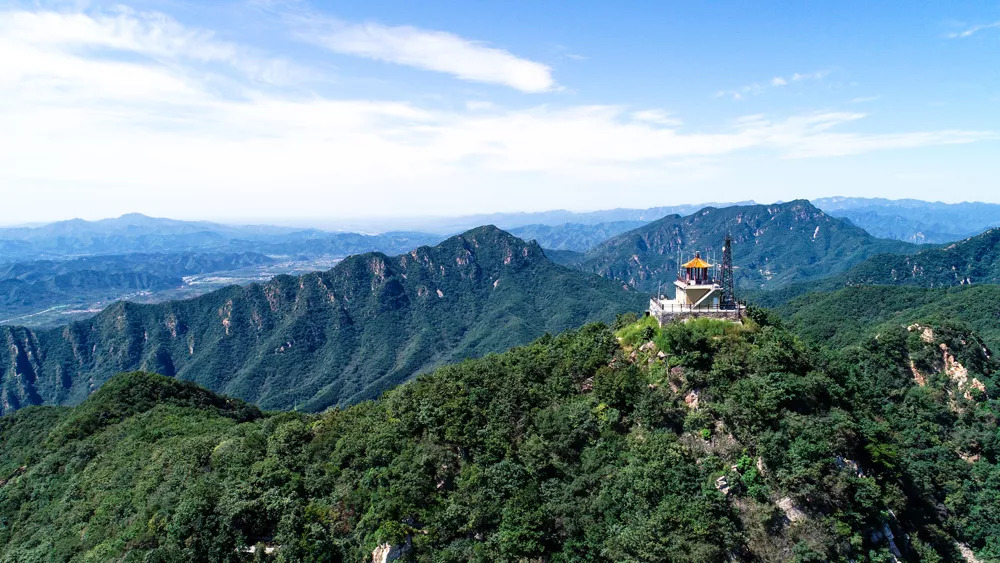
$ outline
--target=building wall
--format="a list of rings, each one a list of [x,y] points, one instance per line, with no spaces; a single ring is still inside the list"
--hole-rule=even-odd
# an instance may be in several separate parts
[[[743,309],[728,311],[713,310],[711,311],[700,311],[696,309],[695,310],[676,313],[661,313],[653,315],[661,326],[666,323],[677,321],[684,321],[688,319],[705,317],[740,322],[742,318]]]
[[[692,304],[696,303],[708,293],[711,291],[711,288],[687,288],[683,293],[686,297],[684,302],[688,304]]]

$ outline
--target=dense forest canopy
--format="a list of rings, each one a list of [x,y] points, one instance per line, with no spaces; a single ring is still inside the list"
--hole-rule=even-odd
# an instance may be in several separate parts
[[[77,407],[32,407],[0,419],[0,559],[7,561],[80,560],[175,561],[210,560],[361,561],[380,546],[425,561],[555,561],[890,560],[887,530],[904,559],[953,560],[967,547],[986,559],[1000,557],[1000,523],[996,363],[977,335],[953,324],[895,326],[842,349],[812,349],[779,325],[773,314],[754,309],[744,325],[707,320],[658,327],[647,320],[620,319],[617,334],[603,324],[590,325],[496,355],[444,367],[369,402],[320,414],[270,413],[169,378],[141,373],[118,375]]]

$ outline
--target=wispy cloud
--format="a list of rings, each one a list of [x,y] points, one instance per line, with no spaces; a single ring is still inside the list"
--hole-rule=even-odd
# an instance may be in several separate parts
[[[653,110],[644,110],[636,111],[631,114],[631,118],[637,121],[649,123],[661,126],[674,127],[679,127],[683,122],[678,118],[665,111],[655,109]]]
[[[301,38],[337,53],[353,55],[452,75],[463,80],[507,86],[524,92],[535,93],[551,91],[558,88],[550,67],[544,64],[516,56],[505,50],[447,32],[421,29],[409,26],[389,26],[378,23],[355,24],[336,21],[327,21],[321,25],[312,24],[311,30],[297,34]]]
[[[264,56],[245,46],[218,39],[211,31],[188,28],[166,15],[156,12],[141,12],[120,6],[111,11],[92,14],[45,11],[38,12],[24,11],[5,12],[0,19],[0,41],[28,48],[36,53],[53,53],[89,50],[91,56],[87,59],[101,59],[101,53],[95,50],[105,49],[104,58],[113,59],[116,53],[138,54],[163,63],[210,64],[223,65],[255,81],[270,83],[286,83],[303,79],[308,73],[303,67],[282,58]]]
[[[809,73],[796,73],[786,76],[775,76],[770,81],[764,82],[757,82],[745,85],[736,89],[717,91],[714,96],[718,98],[727,97],[733,100],[739,101],[750,95],[758,95],[772,89],[782,88],[794,83],[812,80],[819,80],[825,78],[830,71],[822,70]]]
[[[854,112],[818,112],[793,116],[780,121],[773,121],[760,116],[753,116],[740,122],[740,131],[760,141],[761,145],[778,149],[784,158],[838,157],[879,151],[961,144],[998,138],[997,132],[986,131],[954,130],[919,131],[880,134],[834,131],[840,126],[866,118],[867,114]]]
[[[964,30],[948,34],[947,37],[954,39],[960,39],[967,38],[983,30],[994,29],[1000,28],[1000,21],[987,24],[975,25]]]
[[[625,105],[551,105],[511,108],[482,99],[445,109],[405,100],[342,99],[290,85],[277,88],[259,81],[258,71],[277,59],[155,15],[0,12],[0,121],[0,131],[17,132],[0,136],[0,186],[5,186],[5,209],[25,209],[43,200],[68,214],[99,201],[126,207],[104,209],[107,213],[127,211],[134,200],[163,214],[184,213],[194,201],[207,209],[226,209],[256,201],[273,216],[302,216],[303,202],[329,202],[340,215],[384,212],[386,200],[396,212],[419,213],[461,212],[468,204],[470,186],[475,186],[477,202],[558,206],[567,192],[589,187],[602,194],[700,177],[738,153],[752,151],[781,158],[835,157],[876,151],[976,142],[997,137],[992,131],[942,130],[873,133],[852,131],[852,125],[867,118],[863,112],[836,112],[748,116],[709,130],[689,131],[677,116],[661,108],[636,108]],[[233,88],[220,89],[216,65],[229,70]]]

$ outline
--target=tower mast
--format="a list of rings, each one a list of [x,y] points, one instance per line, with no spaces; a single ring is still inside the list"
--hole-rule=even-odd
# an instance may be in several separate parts
[[[734,289],[734,281],[732,259],[732,245],[731,234],[727,233],[723,248],[723,253],[721,269],[721,277],[722,295],[719,305],[721,309],[735,309],[736,305]]]

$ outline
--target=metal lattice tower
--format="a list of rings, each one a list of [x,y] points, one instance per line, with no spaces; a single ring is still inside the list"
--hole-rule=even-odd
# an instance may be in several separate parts
[[[734,286],[733,266],[732,259],[732,244],[731,235],[727,233],[724,244],[721,271],[721,279],[722,295],[720,301],[720,309],[736,309],[736,304]]]

